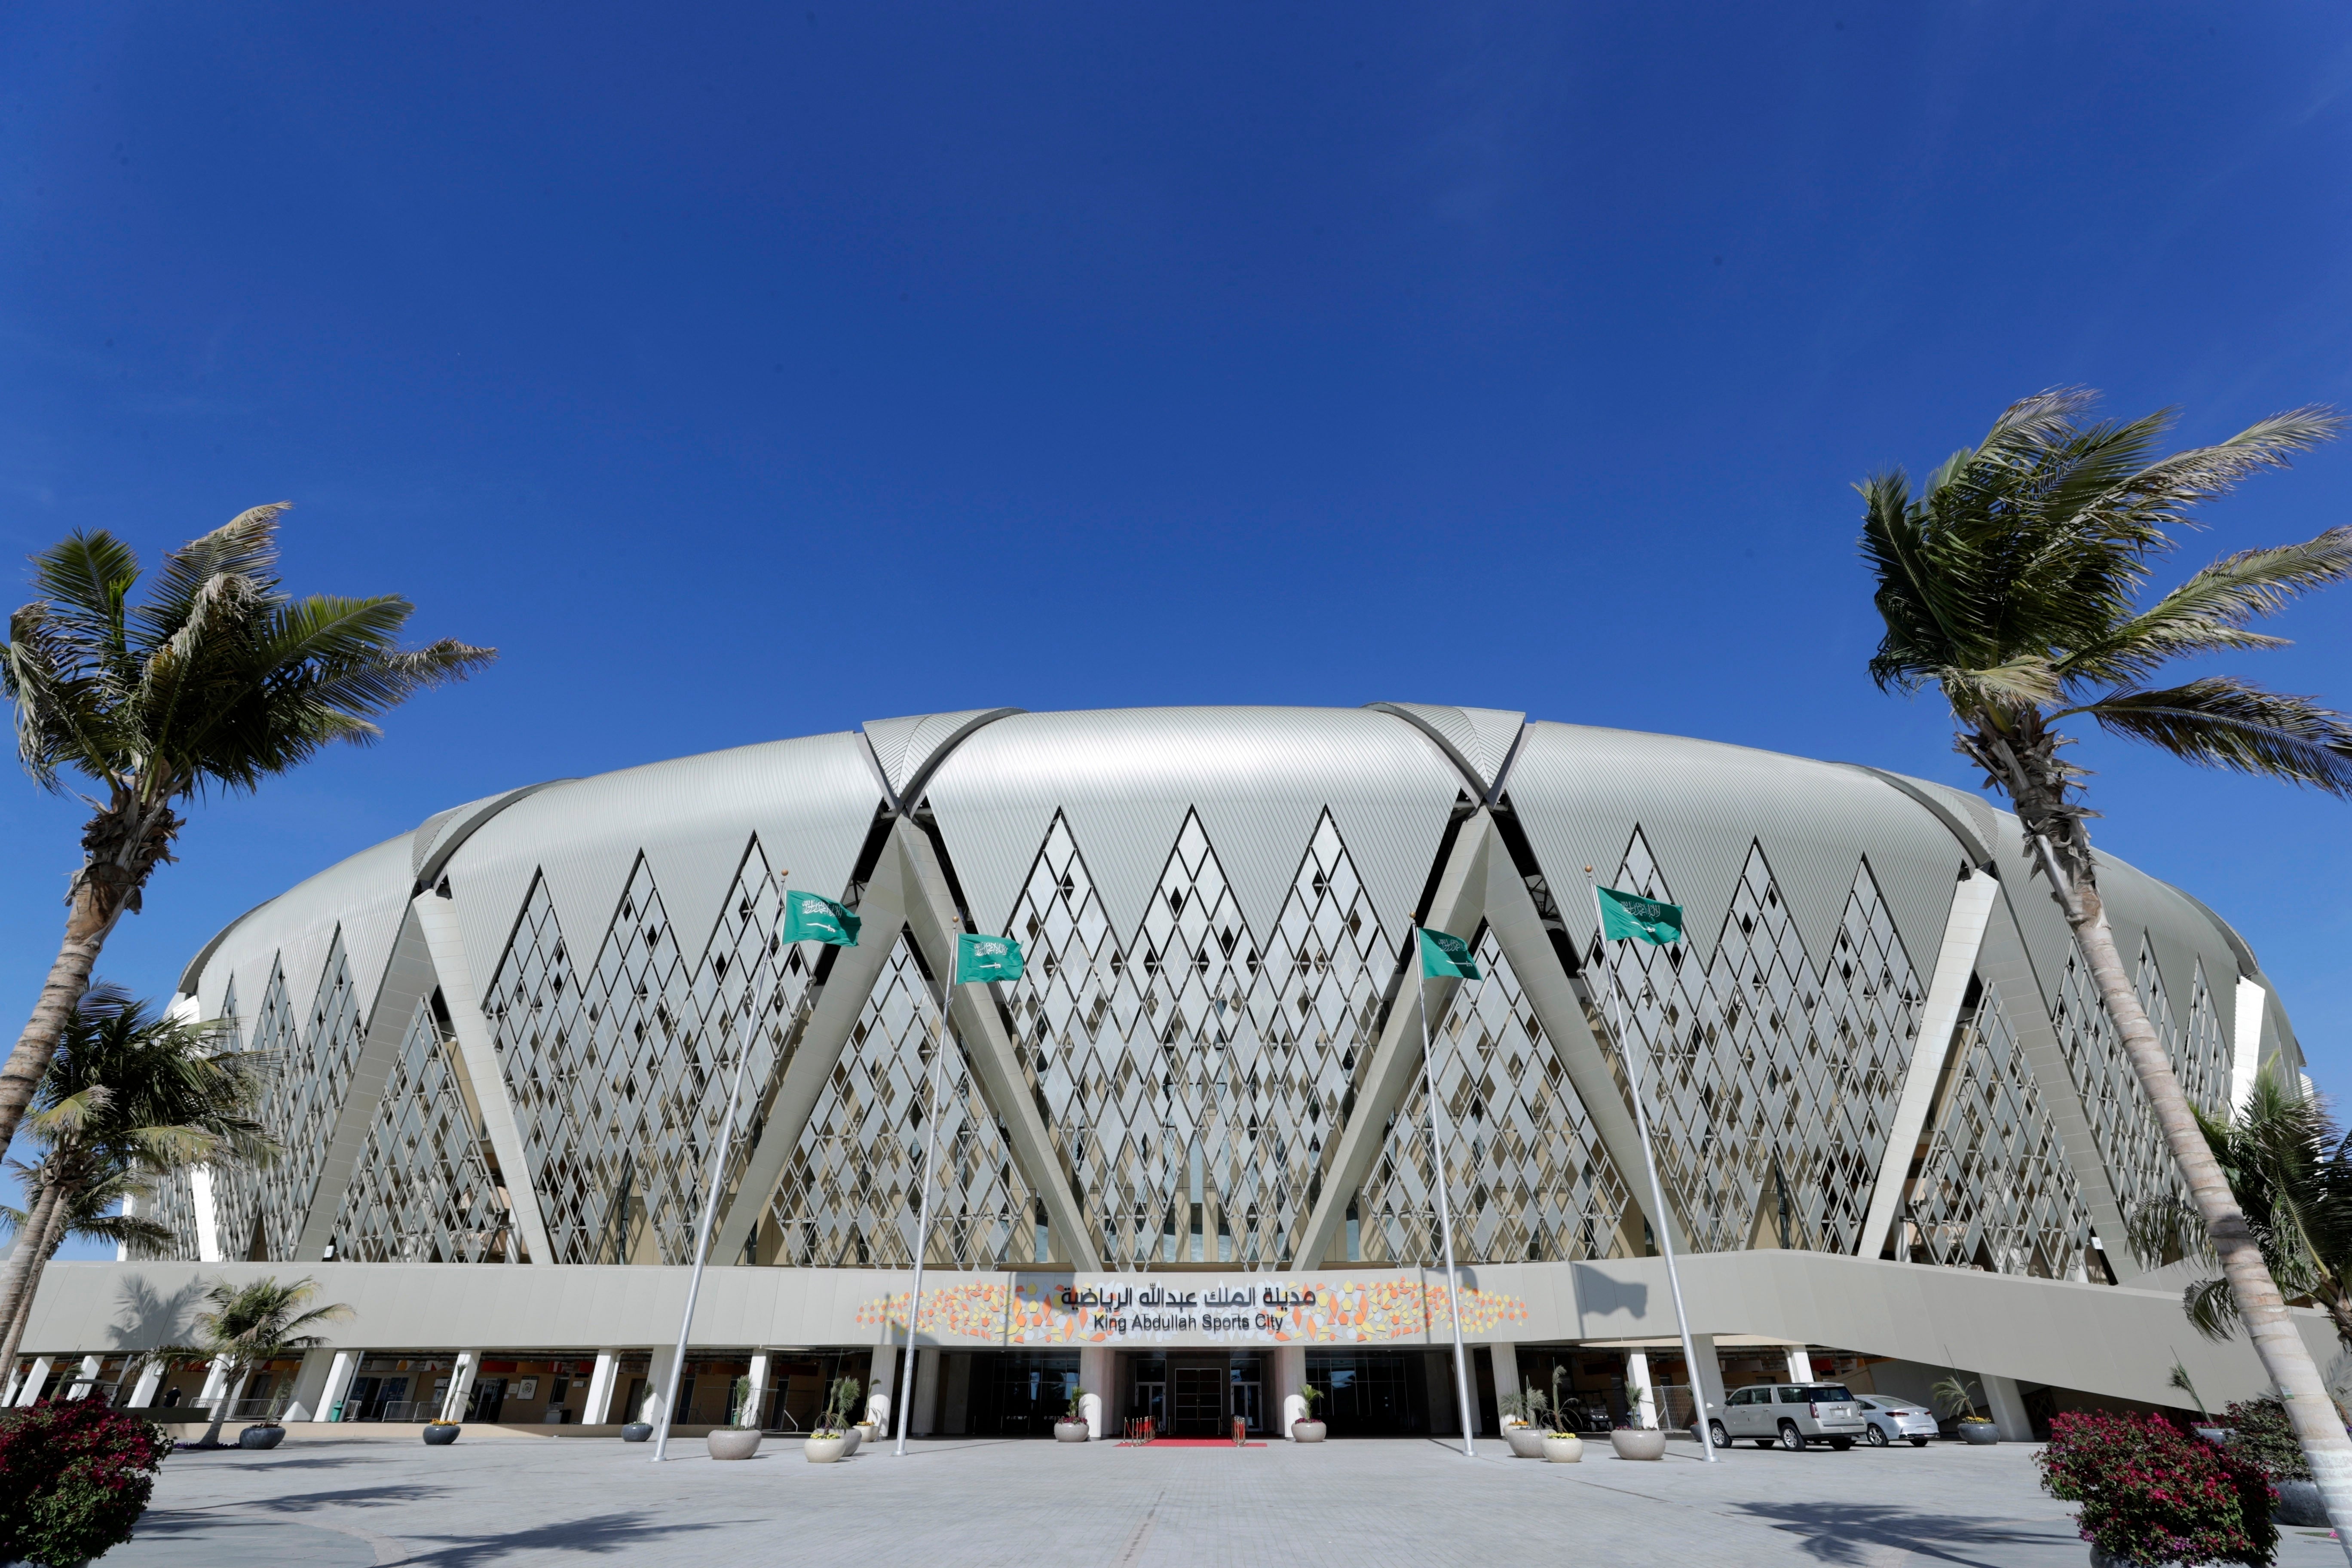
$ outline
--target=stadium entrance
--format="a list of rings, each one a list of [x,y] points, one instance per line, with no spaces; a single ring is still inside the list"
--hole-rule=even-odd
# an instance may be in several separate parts
[[[1270,1421],[1266,1357],[1261,1352],[1168,1352],[1122,1353],[1118,1358],[1118,1395],[1113,1406],[1120,1425],[1149,1418],[1159,1435],[1171,1436],[1223,1436],[1230,1435],[1233,1420],[1239,1416],[1251,1435],[1265,1435]]]

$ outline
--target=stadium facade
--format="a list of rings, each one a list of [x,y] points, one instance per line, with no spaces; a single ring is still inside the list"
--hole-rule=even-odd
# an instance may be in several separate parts
[[[1151,1414],[1163,1429],[1283,1428],[1311,1382],[1339,1433],[1453,1428],[1450,1340],[1460,1312],[1485,1426],[1499,1392],[1554,1379],[1590,1414],[1680,1421],[1730,1384],[1823,1375],[1915,1396],[1948,1365],[1973,1373],[2012,1436],[2068,1402],[2164,1401],[2176,1353],[2216,1402],[2259,1385],[2252,1352],[2186,1333],[2174,1278],[2145,1274],[2122,1244],[2127,1215],[2179,1177],[2014,820],[1968,792],[1863,767],[1465,708],[1387,702],[1359,710],[1256,708],[932,714],[527,788],[449,809],[237,919],[187,965],[179,1004],[278,1061],[267,1119],[288,1154],[266,1170],[194,1171],[150,1205],[179,1237],[171,1256],[53,1267],[37,1306],[20,1400],[81,1383],[140,1406],[236,1392],[162,1381],[134,1352],[181,1336],[196,1290],[215,1279],[308,1274],[355,1311],[334,1342],[244,1394],[301,1416],[604,1424],[645,1412],[664,1382],[714,1153],[730,1150],[679,1420],[721,1420],[741,1373],[771,1426],[807,1425],[824,1381],[845,1371],[890,1397],[928,1156],[933,1211],[911,1411],[919,1432],[1035,1431],[1080,1386],[1099,1426]],[[2245,943],[2189,894],[2104,858],[2110,919],[2188,1093],[2214,1112],[2302,1062],[2284,1011]],[[958,988],[936,1115],[925,1083],[942,968],[957,931],[1015,935],[1028,953],[1019,982]],[[1586,870],[1604,883],[1684,905],[1689,939],[1673,949],[1599,942]],[[863,918],[854,948],[780,942],[786,887],[837,897]],[[1419,985],[1407,958],[1416,921],[1470,941],[1486,977]],[[1666,1213],[1653,1212],[1619,1043],[1638,1036]],[[1464,1275],[1457,1302],[1437,1264],[1433,1110]],[[1677,1246],[1701,1365],[1684,1366],[1656,1249]]]

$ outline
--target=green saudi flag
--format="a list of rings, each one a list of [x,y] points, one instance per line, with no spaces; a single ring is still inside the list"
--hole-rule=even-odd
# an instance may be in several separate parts
[[[1633,939],[1662,945],[1684,940],[1683,909],[1631,893],[1605,888],[1595,888],[1604,940]]]
[[[1024,971],[1024,958],[1019,942],[1007,937],[957,933],[954,984],[1019,980]]]
[[[789,943],[807,940],[836,946],[856,946],[862,919],[840,903],[813,892],[795,890],[787,892],[782,940]]]
[[[1468,945],[1460,939],[1441,931],[1423,929],[1419,933],[1423,976],[1427,977],[1452,977],[1469,980],[1480,979],[1481,975]]]

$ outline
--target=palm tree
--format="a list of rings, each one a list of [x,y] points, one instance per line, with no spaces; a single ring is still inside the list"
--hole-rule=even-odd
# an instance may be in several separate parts
[[[0,1384],[9,1374],[40,1273],[69,1228],[90,1228],[94,1207],[131,1194],[142,1177],[196,1163],[266,1163],[279,1151],[251,1113],[266,1085],[269,1056],[226,1047],[221,1027],[159,1017],[119,987],[100,984],[80,998],[46,1074],[28,1125],[47,1151],[26,1178],[29,1216],[0,1272],[0,1322],[11,1325],[0,1348]]]
[[[105,531],[77,533],[35,558],[33,582],[42,596],[15,611],[0,656],[0,693],[14,703],[22,764],[45,788],[62,790],[61,773],[78,773],[98,787],[82,836],[83,861],[68,884],[65,936],[26,1028],[0,1072],[0,1148],[11,1140],[111,931],[123,913],[137,910],[151,874],[169,859],[184,822],[174,806],[211,789],[252,790],[338,741],[364,744],[381,733],[371,721],[425,688],[460,679],[492,660],[495,651],[445,639],[405,652],[395,642],[414,606],[403,597],[289,597],[280,587],[276,535],[281,503],[255,508],[168,555],[145,603],[131,603],[142,573],[134,552]]]
[[[327,1343],[323,1337],[306,1331],[319,1325],[352,1317],[352,1309],[342,1304],[307,1309],[319,1287],[309,1278],[289,1283],[268,1277],[239,1287],[217,1282],[205,1294],[214,1306],[195,1319],[196,1339],[192,1345],[171,1347],[154,1353],[182,1363],[210,1363],[219,1378],[220,1394],[212,1408],[210,1425],[198,1447],[218,1447],[220,1431],[254,1368],[291,1352],[305,1351]]]
[[[2257,1078],[2245,1106],[2225,1119],[2197,1113],[2202,1133],[2254,1234],[2272,1278],[2290,1300],[2310,1302],[2329,1313],[2340,1342],[2352,1350],[2352,1139],[2336,1130],[2318,1097],[2287,1088],[2267,1068]],[[2212,1268],[2216,1261],[2195,1208],[2168,1196],[2143,1204],[2131,1218],[2130,1243],[2144,1267],[2155,1268],[2189,1257]],[[2200,1333],[2221,1341],[2235,1333],[2239,1315],[2225,1278],[2216,1275],[2194,1281],[2184,1289],[2184,1310]]]
[[[0,1220],[16,1233],[18,1247],[33,1244],[31,1281],[68,1238],[156,1250],[176,1240],[176,1233],[162,1224],[129,1212],[126,1200],[145,1200],[153,1193],[152,1177],[127,1166],[116,1165],[110,1173],[79,1185],[69,1205],[47,1205],[48,1223],[38,1232],[28,1228],[33,1215],[11,1205],[0,1205]],[[5,1320],[5,1337],[0,1337],[0,1389],[11,1380],[36,1295],[33,1287],[18,1291],[13,1316]],[[37,1206],[40,1194],[39,1170],[11,1162]]]
[[[2062,760],[2065,721],[2082,719],[2186,761],[2352,795],[2352,722],[2311,699],[2274,693],[2231,676],[2207,675],[2162,688],[2152,683],[2176,658],[2281,646],[2248,626],[2298,594],[2352,574],[2352,529],[2336,528],[2302,543],[2240,552],[2198,572],[2144,608],[2137,603],[2153,558],[2174,546],[2167,529],[2195,525],[2194,508],[2338,432],[2344,421],[2330,410],[2308,407],[2272,417],[2216,446],[2155,456],[2168,412],[2124,424],[2083,422],[2095,397],[2083,389],[2054,389],[2012,405],[1979,446],[1954,454],[1915,499],[1900,469],[1867,479],[1863,550],[1876,576],[1875,602],[1886,630],[1869,668],[1882,689],[1940,689],[1957,721],[1957,746],[2013,805],[2178,1165],[2266,1371],[2281,1393],[2352,1559],[2352,1445],[2264,1263],[2260,1247],[2182,1092],[2122,961],[2103,907],[2082,795],[2086,771]]]

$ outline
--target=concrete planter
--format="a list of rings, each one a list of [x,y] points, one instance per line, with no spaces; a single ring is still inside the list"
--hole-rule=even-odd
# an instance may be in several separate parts
[[[1062,1443],[1082,1443],[1088,1440],[1090,1431],[1084,1421],[1061,1420],[1055,1423],[1054,1433],[1055,1440]]]
[[[625,1424],[622,1426],[620,1435],[623,1441],[632,1443],[641,1443],[649,1441],[653,1434],[653,1427],[650,1423],[636,1422]]]
[[[831,1464],[839,1461],[844,1456],[847,1440],[845,1436],[812,1436],[805,1441],[803,1447],[805,1459],[812,1464]]]
[[[859,1430],[855,1426],[845,1431],[844,1437],[845,1446],[842,1458],[846,1458],[854,1457],[861,1446],[862,1438]]]
[[[858,1436],[862,1446],[872,1446],[877,1444],[882,1439],[879,1425],[872,1420],[857,1424],[853,1429]]]
[[[1958,1434],[1963,1442],[1975,1446],[1996,1446],[2000,1440],[1997,1425],[1985,1421],[1960,1421],[1956,1424]]]
[[[1513,1456],[1521,1458],[1540,1459],[1546,1457],[1544,1434],[1531,1427],[1515,1426],[1506,1427],[1503,1434]]]
[[[715,1460],[746,1460],[754,1456],[760,1447],[761,1434],[756,1428],[717,1428],[706,1435],[706,1443],[709,1457]]]
[[[244,1428],[238,1436],[237,1447],[247,1449],[272,1449],[278,1446],[285,1436],[285,1427],[254,1426]]]
[[[1661,1428],[1628,1428],[1613,1429],[1610,1436],[1616,1458],[1626,1460],[1661,1460],[1664,1453],[1665,1435]]]
[[[2329,1522],[2325,1505],[2315,1481],[2289,1479],[2273,1482],[2279,1495],[2273,1510],[2273,1519],[2278,1523],[2294,1527],[2315,1528],[2326,1526]]]
[[[462,1428],[457,1424],[435,1424],[425,1426],[423,1429],[423,1441],[428,1446],[449,1446],[457,1440]]]
[[[1574,1433],[1562,1434],[1544,1434],[1540,1440],[1541,1458],[1551,1463],[1580,1463],[1584,1447],[1582,1439]]]
[[[1320,1443],[1326,1440],[1328,1428],[1325,1423],[1319,1420],[1301,1419],[1293,1422],[1290,1434],[1292,1440],[1297,1443]]]

